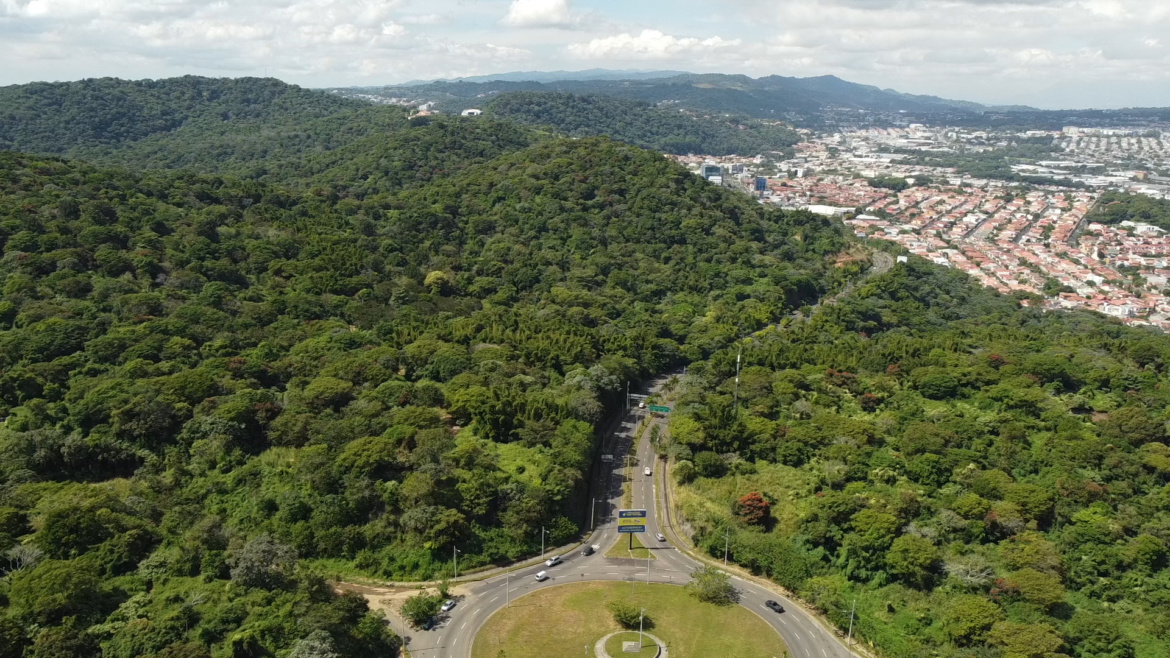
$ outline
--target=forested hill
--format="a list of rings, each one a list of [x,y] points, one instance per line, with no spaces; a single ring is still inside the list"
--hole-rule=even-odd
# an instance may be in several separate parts
[[[331,115],[365,106],[362,102],[307,90],[272,79],[248,78],[220,79],[187,76],[172,79],[129,81],[112,78],[93,79],[60,83],[38,83],[0,87],[0,148],[54,154],[100,154],[154,136],[173,132],[191,123],[201,124],[302,121]]]
[[[158,81],[88,80],[70,83],[41,83],[0,88],[0,147],[44,154],[61,154],[139,169],[185,169],[305,188],[318,185],[344,195],[367,196],[423,184],[534,143],[531,130],[498,121],[467,121],[456,118],[421,118],[411,122],[404,108],[379,106],[304,89],[267,78],[211,79],[191,76]]]
[[[316,573],[346,573],[401,580],[442,576],[456,542],[466,568],[535,553],[545,526],[554,545],[577,536],[584,476],[593,456],[593,427],[619,400],[626,381],[710,354],[741,334],[775,321],[857,272],[831,258],[848,245],[838,226],[809,214],[783,214],[709,185],[654,153],[600,139],[546,142],[393,195],[342,196],[320,188],[304,192],[224,177],[171,172],[131,173],[9,152],[0,153],[0,417],[0,551],[7,551],[0,601],[0,654],[123,657],[281,655],[294,647],[347,656],[388,656],[398,642],[356,597],[336,597]]]
[[[624,142],[673,154],[750,155],[787,149],[799,141],[798,134],[784,126],[768,124],[749,118],[713,117],[677,109],[662,109],[643,102],[603,96],[586,96],[555,92],[519,92],[498,96],[483,108],[488,115],[537,126],[549,126],[561,133],[574,137],[606,135]]]

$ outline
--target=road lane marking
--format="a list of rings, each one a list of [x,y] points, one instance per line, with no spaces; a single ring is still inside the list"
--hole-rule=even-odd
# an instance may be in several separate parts
[[[827,658],[828,654],[825,648],[822,645],[821,650],[823,655]]]
[[[462,632],[465,627],[466,627],[468,622],[465,621],[463,625],[460,628],[460,632]]]

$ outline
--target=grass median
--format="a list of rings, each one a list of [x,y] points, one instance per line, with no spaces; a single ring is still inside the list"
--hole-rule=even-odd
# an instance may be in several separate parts
[[[733,656],[737,658],[777,658],[788,655],[782,639],[760,616],[739,605],[718,606],[697,601],[679,586],[656,584],[637,584],[632,590],[627,582],[589,582],[545,588],[512,601],[512,605],[494,614],[474,639],[472,658],[547,658],[551,656],[595,655],[592,648],[605,635],[621,630],[606,607],[610,601],[621,600],[645,610],[650,623],[645,628],[667,643],[672,658],[708,658],[712,656]]]
[[[651,550],[646,547],[639,538],[639,534],[632,533],[627,536],[621,535],[610,549],[606,553],[604,557],[615,558],[639,559],[644,560],[649,559],[656,560],[656,557]]]

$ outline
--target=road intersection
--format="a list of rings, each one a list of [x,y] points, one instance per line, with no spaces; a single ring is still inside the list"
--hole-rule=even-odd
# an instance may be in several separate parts
[[[561,556],[563,562],[551,567],[541,563],[468,584],[457,606],[432,630],[413,632],[408,644],[413,658],[470,658],[475,635],[493,614],[537,589],[588,581],[628,581],[633,590],[646,583],[685,585],[692,571],[703,564],[669,542],[678,540],[678,533],[658,516],[663,487],[666,483],[665,462],[657,459],[647,439],[640,442],[629,470],[624,462],[644,410],[631,409],[604,445],[605,452],[615,455],[613,463],[604,463],[594,490],[598,493],[595,529],[587,543],[599,547],[593,555],[584,555],[580,549]],[[759,584],[733,575],[733,582],[740,595],[740,604],[757,613],[783,637],[792,658],[857,658],[836,635],[795,602]],[[617,512],[623,501],[623,479],[629,475],[634,507],[648,510],[646,532],[639,537],[658,559],[650,560],[605,557],[605,552],[621,537],[617,530]],[[763,605],[767,599],[779,601],[787,611],[778,615]],[[542,582],[535,581],[535,574],[545,570],[550,578]],[[533,623],[546,623],[534,609]],[[657,542],[655,534],[664,533],[668,542]],[[648,478],[643,472],[648,465],[652,472]]]

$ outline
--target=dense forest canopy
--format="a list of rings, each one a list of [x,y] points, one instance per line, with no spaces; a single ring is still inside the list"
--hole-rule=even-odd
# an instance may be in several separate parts
[[[587,96],[554,92],[518,92],[497,96],[483,108],[488,115],[534,126],[548,126],[569,137],[605,136],[639,146],[674,154],[740,155],[755,155],[767,152],[787,150],[799,141],[799,135],[787,127],[765,123],[754,119],[704,115],[669,107],[661,108],[643,102],[602,96]]]
[[[342,196],[320,188],[300,192],[250,181],[185,173],[135,173],[7,152],[0,154],[0,278],[0,415],[0,551],[10,551],[0,624],[5,656],[31,644],[36,655],[187,656],[259,655],[323,640],[345,655],[381,655],[397,642],[356,599],[334,596],[315,573],[355,573],[397,579],[441,577],[456,541],[466,567],[511,560],[538,550],[542,524],[555,544],[576,537],[596,427],[628,381],[710,354],[744,331],[760,329],[857,273],[830,260],[847,245],[839,227],[813,215],[778,213],[704,182],[655,153],[599,139],[543,143],[394,195]]]
[[[457,118],[409,118],[406,108],[376,106],[267,79],[245,78],[226,80],[191,76],[157,81],[91,80],[69,83],[40,83],[0,88],[0,147],[35,153],[68,155],[138,169],[179,169],[226,175],[302,188],[320,185],[344,195],[364,196],[392,192],[449,175],[461,169],[531,145],[537,140],[531,131],[509,123],[463,121]]]
[[[820,607],[842,628],[849,624],[855,598],[854,633],[889,656],[1150,657],[1170,655],[1170,456],[1166,424],[1170,393],[1170,339],[1086,313],[1047,313],[1019,308],[1013,300],[972,285],[963,275],[914,259],[868,282],[848,298],[780,331],[763,331],[744,343],[737,407],[733,404],[736,351],[730,348],[690,367],[691,376],[660,449],[678,460],[673,472],[683,482],[682,507],[699,543],[721,558],[727,532],[732,559],[781,583]]]

